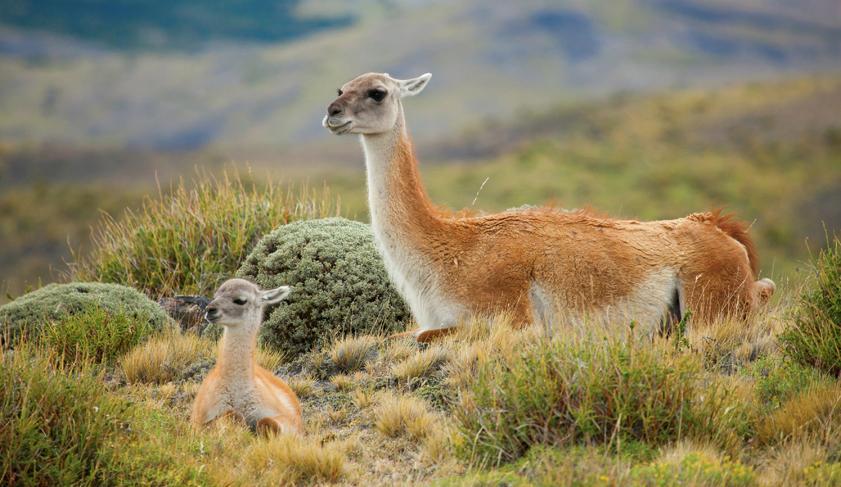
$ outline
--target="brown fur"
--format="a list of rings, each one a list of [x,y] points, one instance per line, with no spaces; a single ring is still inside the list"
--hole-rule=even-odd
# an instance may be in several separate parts
[[[754,243],[748,232],[749,226],[747,223],[737,220],[733,214],[722,214],[723,209],[719,208],[707,213],[700,213],[691,215],[687,218],[694,218],[698,221],[705,221],[717,227],[725,233],[743,245],[747,253],[751,268],[754,277],[757,277],[759,273],[759,260],[757,251]]]
[[[401,217],[394,219],[415,245],[436,264],[444,286],[475,313],[489,313],[511,308],[521,323],[533,321],[527,287],[535,280],[545,283],[566,308],[583,310],[603,308],[629,296],[652,268],[664,265],[684,270],[678,274],[687,296],[687,306],[697,317],[705,319],[723,313],[743,316],[758,305],[750,293],[756,271],[755,249],[744,224],[720,212],[698,213],[679,220],[648,222],[602,218],[586,211],[564,212],[549,208],[532,208],[484,216],[463,218],[443,216],[433,210],[421,185],[410,141],[404,137],[396,150],[391,182],[405,198],[395,204]]]

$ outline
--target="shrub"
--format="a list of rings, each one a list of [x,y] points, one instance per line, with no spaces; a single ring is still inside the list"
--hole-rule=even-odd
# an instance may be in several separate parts
[[[837,376],[841,373],[841,241],[836,237],[828,247],[821,251],[815,264],[815,279],[813,285],[802,294],[794,320],[793,326],[784,332],[780,338],[783,348],[788,355],[802,363],[814,366]]]
[[[161,441],[173,443],[178,435],[166,436],[176,430],[172,420],[160,415],[155,415],[108,393],[101,373],[95,374],[83,364],[77,366],[72,374],[51,365],[55,360],[32,353],[29,347],[20,347],[13,352],[0,352],[0,472],[0,483],[12,485],[105,485],[118,483],[156,485],[200,483],[200,470],[186,461],[190,453],[185,443],[159,445]]]
[[[477,364],[476,379],[462,391],[461,403],[453,409],[460,437],[455,447],[460,455],[478,464],[497,464],[517,459],[534,444],[564,445],[574,442],[613,444],[633,440],[659,445],[687,437],[697,437],[723,443],[729,447],[749,432],[745,406],[733,398],[732,389],[726,382],[709,380],[702,370],[699,357],[674,351],[674,347],[664,342],[640,344],[631,339],[625,341],[608,336],[563,334],[552,340],[540,339],[522,347],[520,352],[491,358]]]
[[[12,302],[0,307],[0,324],[6,337],[13,340],[25,333],[30,339],[39,337],[45,326],[49,332],[48,340],[62,347],[82,347],[92,352],[113,356],[106,348],[112,346],[126,348],[136,343],[151,331],[161,329],[168,319],[163,310],[156,304],[134,289],[114,284],[73,282],[66,284],[51,284],[20,297]]]
[[[293,286],[289,297],[267,313],[261,335],[264,342],[291,354],[299,354],[328,343],[337,336],[396,331],[409,316],[403,301],[391,286],[368,225],[340,218],[296,222],[280,227],[260,240],[237,273],[239,277],[252,279],[266,289],[284,284]]]
[[[117,220],[106,214],[92,232],[92,254],[71,265],[71,273],[75,279],[118,283],[134,287],[155,298],[173,294],[212,294],[219,282],[233,274],[256,241],[264,234],[277,226],[301,219],[322,217],[337,214],[338,210],[325,191],[317,192],[305,189],[280,191],[270,183],[261,186],[243,183],[238,175],[215,178],[202,173],[196,177],[190,190],[182,181],[169,192],[146,198],[140,211],[128,210]]]
[[[41,335],[43,343],[56,353],[58,359],[65,362],[72,362],[76,357],[96,362],[113,363],[117,357],[145,339],[153,330],[149,320],[143,319],[135,319],[121,311],[112,314],[102,308],[94,307],[77,314],[70,315],[59,321],[52,321],[45,325]]]

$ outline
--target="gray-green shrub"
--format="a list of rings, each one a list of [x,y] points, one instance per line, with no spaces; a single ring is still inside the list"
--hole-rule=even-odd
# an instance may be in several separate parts
[[[159,306],[137,290],[117,284],[73,282],[65,284],[50,284],[20,297],[0,307],[0,325],[3,338],[13,341],[23,333],[30,339],[38,338],[44,329],[56,326],[76,315],[88,314],[88,318],[104,322],[107,318],[98,311],[108,314],[111,326],[107,328],[115,333],[126,333],[129,329],[133,337],[141,338],[150,332],[161,329],[168,320],[166,313]],[[72,327],[63,334],[53,329],[50,335],[58,341],[66,344],[79,343],[86,338],[87,328],[93,325],[90,320],[70,320],[68,326]],[[98,342],[103,346],[108,346],[109,340],[123,341],[120,337],[104,337]],[[75,339],[71,335],[73,330],[77,331]]]
[[[282,226],[260,240],[237,273],[241,277],[252,279],[264,288],[285,285],[293,286],[289,297],[272,310],[267,311],[261,336],[265,343],[291,354],[306,352],[316,346],[328,344],[334,337],[352,334],[387,332],[401,329],[409,314],[401,298],[392,287],[381,259],[375,247],[370,227],[366,224],[341,218],[331,218],[297,222]]]
[[[780,336],[780,340],[787,355],[801,363],[813,366],[837,376],[841,374],[841,240],[835,237],[825,250],[821,251],[814,265],[815,277],[813,283],[800,297],[793,324]]]

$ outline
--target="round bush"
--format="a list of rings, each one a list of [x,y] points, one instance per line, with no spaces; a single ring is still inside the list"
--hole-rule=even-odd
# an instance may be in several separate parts
[[[119,316],[126,319],[147,322],[152,330],[160,330],[168,319],[166,313],[154,302],[141,293],[131,288],[115,284],[74,282],[66,284],[51,284],[22,296],[0,308],[0,325],[4,337],[15,339],[25,330],[29,338],[37,337],[47,323],[64,321],[73,316],[100,310],[112,316]]]
[[[391,285],[383,263],[376,249],[369,225],[341,218],[329,218],[297,222],[282,226],[260,240],[237,273],[239,277],[249,278],[265,288],[287,285],[292,286],[292,292],[288,298],[266,313],[262,331],[263,342],[286,352],[294,354],[302,353],[329,342],[332,337],[349,334],[389,332],[401,329],[410,315],[403,301]]]

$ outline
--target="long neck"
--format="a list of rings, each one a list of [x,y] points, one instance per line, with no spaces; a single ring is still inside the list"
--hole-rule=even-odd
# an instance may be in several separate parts
[[[408,135],[401,104],[398,110],[398,120],[393,129],[385,133],[361,136],[361,142],[365,153],[370,214],[372,226],[377,230],[402,233],[434,231],[441,223],[424,189],[410,139]]]
[[[223,381],[234,381],[241,384],[251,382],[254,376],[257,331],[244,326],[234,328],[226,327],[220,343],[217,364]]]

